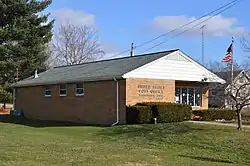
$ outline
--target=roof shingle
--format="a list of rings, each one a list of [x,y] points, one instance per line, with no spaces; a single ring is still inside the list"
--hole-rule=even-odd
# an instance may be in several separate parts
[[[45,85],[63,83],[71,83],[85,81],[89,81],[106,80],[111,79],[115,77],[117,78],[121,78],[123,74],[133,70],[146,64],[158,59],[171,53],[177,51],[177,50],[171,50],[162,52],[158,52],[149,54],[139,55],[131,57],[126,57],[107,60],[98,61],[92,62],[76,65],[56,67],[38,74],[40,75],[36,78],[28,79],[20,81],[12,85],[14,87],[35,86],[40,85]]]

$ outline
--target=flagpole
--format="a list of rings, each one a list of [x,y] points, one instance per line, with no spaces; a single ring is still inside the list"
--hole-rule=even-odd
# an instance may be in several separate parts
[[[231,94],[232,92],[233,86],[233,82],[234,78],[233,80],[234,73],[233,75],[234,66],[233,68],[234,54],[234,48],[233,50],[234,43],[234,39],[232,36],[232,48],[231,61]],[[232,103],[232,110],[233,108],[233,101]]]

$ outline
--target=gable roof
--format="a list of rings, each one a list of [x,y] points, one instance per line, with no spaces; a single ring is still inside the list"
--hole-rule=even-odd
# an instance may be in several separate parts
[[[239,84],[239,85],[243,83],[239,82],[238,81],[242,78],[246,78],[246,80],[247,82],[244,81],[243,84],[246,83],[248,83],[250,80],[250,78],[248,74],[246,74],[248,73],[243,70],[241,70],[239,74],[235,76],[234,77],[233,83],[235,84]],[[225,90],[229,90],[227,89],[231,88],[231,86],[230,82],[229,82],[226,87]]]
[[[147,64],[127,73],[122,77],[127,78],[145,78],[158,79],[173,80],[184,81],[205,82],[218,82],[224,84],[225,80],[222,79],[216,75],[208,69],[191,58],[181,51],[179,50],[166,56],[160,58]]]
[[[91,81],[104,80],[113,79],[114,77],[118,78],[122,78],[122,76],[126,73],[158,59],[165,56],[178,50],[179,49],[174,49],[176,50],[172,50],[147,54],[133,56],[131,57],[127,57],[105,60],[92,62],[76,65],[56,67],[41,73],[39,73],[37,78],[29,78],[18,82],[13,84],[12,87],[21,87],[30,86],[45,85],[63,83],[71,83],[85,81]]]

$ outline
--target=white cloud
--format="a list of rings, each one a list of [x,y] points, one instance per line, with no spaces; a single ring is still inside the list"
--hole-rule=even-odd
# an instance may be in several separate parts
[[[201,30],[200,29],[202,25],[206,25],[205,29],[204,27],[204,31],[207,35],[220,36],[225,36],[229,35],[238,36],[246,35],[247,31],[245,27],[241,26],[236,26],[237,19],[235,18],[228,18],[221,16],[223,15],[218,15],[214,17],[208,20],[207,20],[210,16],[205,17],[198,21],[196,21],[186,27],[184,27],[178,31],[175,32],[178,33],[183,31],[190,27],[192,27],[196,25],[198,25],[196,27],[189,30],[189,31],[185,32],[186,35],[193,35],[200,34]],[[183,15],[179,15],[181,16],[159,16],[155,17],[151,23],[151,25],[153,28],[162,32],[167,32],[177,28],[181,26],[197,19],[198,18],[193,16],[191,17]],[[199,25],[196,24],[202,23]]]
[[[93,14],[82,12],[84,11],[77,11],[69,9],[60,9],[58,10],[52,11],[51,14],[52,18],[54,18],[55,19],[57,23],[61,24],[66,23],[68,22],[72,24],[79,25],[95,26],[95,16]]]

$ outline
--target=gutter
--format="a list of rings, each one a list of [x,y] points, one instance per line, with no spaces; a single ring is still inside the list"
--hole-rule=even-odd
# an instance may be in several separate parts
[[[27,80],[23,80],[16,83],[11,84],[12,89],[13,88],[28,87],[38,86],[47,85],[54,85],[66,83],[71,83],[82,82],[82,81],[86,82],[101,81],[114,80],[114,77],[119,78],[124,78],[120,75],[114,75],[110,76],[106,76],[100,77],[101,76],[96,77],[92,77],[78,78],[61,81],[62,80],[57,80],[49,81],[48,79],[46,80],[41,81],[37,82],[33,82],[33,79]]]
[[[115,78],[113,78],[116,83],[116,116],[117,114],[116,118],[116,122],[111,125],[112,126],[114,126],[118,124],[119,122],[119,87],[118,80]]]

